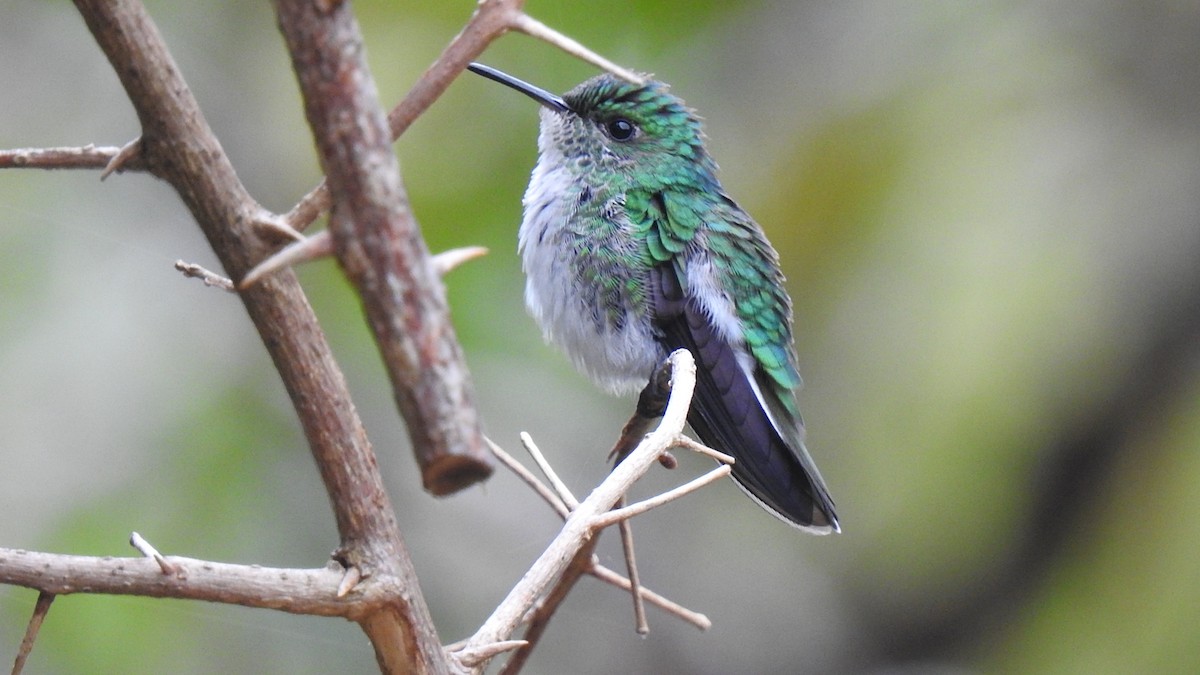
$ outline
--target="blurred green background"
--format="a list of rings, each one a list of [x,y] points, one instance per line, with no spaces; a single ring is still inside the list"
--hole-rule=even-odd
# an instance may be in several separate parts
[[[527,669],[532,673],[840,673],[851,672],[1110,673],[1200,671],[1200,178],[1200,5],[1193,2],[779,2],[529,0],[529,12],[626,66],[655,73],[702,113],[727,189],[758,219],[781,254],[794,303],[810,446],[837,500],[845,534],[810,538],[775,522],[727,482],[636,520],[643,582],[714,620],[705,634],[651,609],[649,638],[634,636],[628,597],[590,579],[564,605]],[[177,274],[175,259],[217,266],[195,225],[167,185],[141,174],[0,171],[0,545],[90,555],[133,555],[125,540],[136,529],[167,554],[302,568],[321,565],[338,542],[326,500],[285,394],[237,299]],[[528,430],[579,494],[606,474],[605,453],[633,403],[601,394],[546,345],[525,310],[515,241],[522,193],[535,157],[536,111],[532,102],[468,74],[396,144],[413,205],[432,250],[483,244],[493,252],[447,277],[451,301],[489,435],[515,453],[518,431]],[[306,265],[300,273],[348,377],[378,453],[431,610],[445,643],[468,636],[548,542],[558,521],[530,492],[502,470],[485,486],[442,500],[424,494],[359,306],[332,261]],[[371,647],[352,623],[189,602],[75,595],[54,603],[27,673],[374,672]],[[267,3],[158,1],[148,5],[244,182],[267,208],[285,211],[319,176],[290,67]],[[68,3],[12,1],[0,8],[0,146],[119,145],[138,134],[136,119],[108,64]],[[356,2],[383,101],[396,102],[471,14],[473,2]],[[564,91],[595,71],[543,44],[516,34],[500,40],[482,59],[551,90]],[[10,664],[36,596],[32,591],[0,586],[0,661]],[[684,456],[681,472],[654,471],[638,494],[672,486],[709,465]],[[606,565],[621,567],[611,534],[600,547]]]

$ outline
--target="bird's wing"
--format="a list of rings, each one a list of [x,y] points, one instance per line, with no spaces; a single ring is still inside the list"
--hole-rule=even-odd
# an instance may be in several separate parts
[[[790,389],[800,384],[791,347],[790,309],[774,253],[756,225],[737,209],[746,222],[729,223],[727,215],[713,223],[714,209],[695,209],[685,195],[666,190],[632,199],[631,221],[644,229],[653,263],[646,288],[665,349],[688,348],[698,362],[698,381],[688,421],[703,442],[736,458],[732,473],[737,482],[766,509],[795,526],[821,533],[838,530],[833,503],[815,466],[803,444],[803,428]]]

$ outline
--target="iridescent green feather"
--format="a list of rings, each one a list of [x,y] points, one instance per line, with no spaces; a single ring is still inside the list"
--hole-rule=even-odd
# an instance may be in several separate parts
[[[675,261],[686,280],[685,249],[698,235],[702,235],[721,287],[726,288],[741,322],[747,347],[774,386],[776,395],[790,414],[798,415],[792,393],[801,383],[792,345],[790,303],[783,287],[783,278],[778,269],[777,256],[759,229],[743,211],[728,202],[715,203],[701,193],[679,187],[652,192],[632,189],[626,196],[627,212],[638,234],[644,238],[650,256],[656,263]]]
[[[716,166],[704,148],[700,122],[695,113],[668,92],[666,85],[654,81],[643,87],[604,74],[563,95],[574,112],[600,123],[618,116],[633,120],[642,129],[641,143],[633,146],[610,145],[613,153],[636,152],[636,175],[625,185],[624,206],[635,239],[645,243],[640,252],[648,265],[673,261],[686,286],[688,249],[699,235],[718,276],[718,286],[725,289],[743,326],[745,341],[787,412],[798,416],[792,393],[801,383],[792,346],[790,303],[778,267],[778,256],[752,219],[725,195],[716,177]]]

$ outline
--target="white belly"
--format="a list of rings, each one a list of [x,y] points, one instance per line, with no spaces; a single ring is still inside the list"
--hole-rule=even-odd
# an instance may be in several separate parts
[[[525,212],[519,235],[519,247],[527,280],[525,292],[526,305],[541,327],[546,340],[562,348],[578,368],[602,387],[614,393],[636,391],[644,387],[652,371],[666,355],[654,336],[647,313],[625,315],[618,321],[607,320],[604,308],[597,305],[592,294],[585,292],[572,269],[574,253],[570,246],[555,243],[556,237],[568,222],[577,203],[579,189],[560,166],[551,169],[552,162],[540,161],[535,169],[524,200]]]

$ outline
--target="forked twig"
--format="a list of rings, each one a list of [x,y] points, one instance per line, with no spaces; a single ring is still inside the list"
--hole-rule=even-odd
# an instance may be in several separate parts
[[[572,510],[559,534],[481,628],[452,653],[465,667],[480,668],[483,662],[468,666],[460,656],[486,645],[507,639],[522,622],[528,620],[531,628],[525,637],[531,643],[518,651],[514,658],[532,648],[552,609],[580,575],[586,572],[628,590],[635,588],[633,584],[599,565],[590,553],[585,559],[580,553],[595,543],[604,516],[635,481],[651,467],[661,453],[676,445],[683,428],[695,381],[695,365],[690,353],[681,349],[669,357],[672,390],[661,424],[640,443],[578,507]],[[705,616],[684,609],[640,588],[638,598],[646,598],[701,628],[711,625]],[[522,438],[551,481],[560,482],[533,441]],[[550,503],[573,499],[564,485],[555,496],[548,487],[537,491]],[[535,486],[539,481],[525,470],[523,480]],[[640,502],[638,508],[648,508]]]
[[[730,474],[731,466],[727,464],[718,467],[703,475],[684,484],[658,495],[622,508],[616,508],[598,516],[594,521],[597,528],[607,527],[615,523],[622,522],[695,491]]]
[[[535,475],[498,445],[486,438],[489,447],[498,460],[535,491],[564,520],[569,516],[570,510],[559,496],[538,479]]]
[[[557,495],[528,469],[500,447],[489,440],[489,445],[498,460],[515,474],[532,489],[565,520],[569,515],[569,511]],[[703,631],[711,627],[711,623],[705,615],[688,609],[643,586],[639,594],[643,600],[657,607],[663,611],[697,627]],[[593,556],[587,574],[627,592],[632,590],[631,584],[628,578],[604,566]]]

